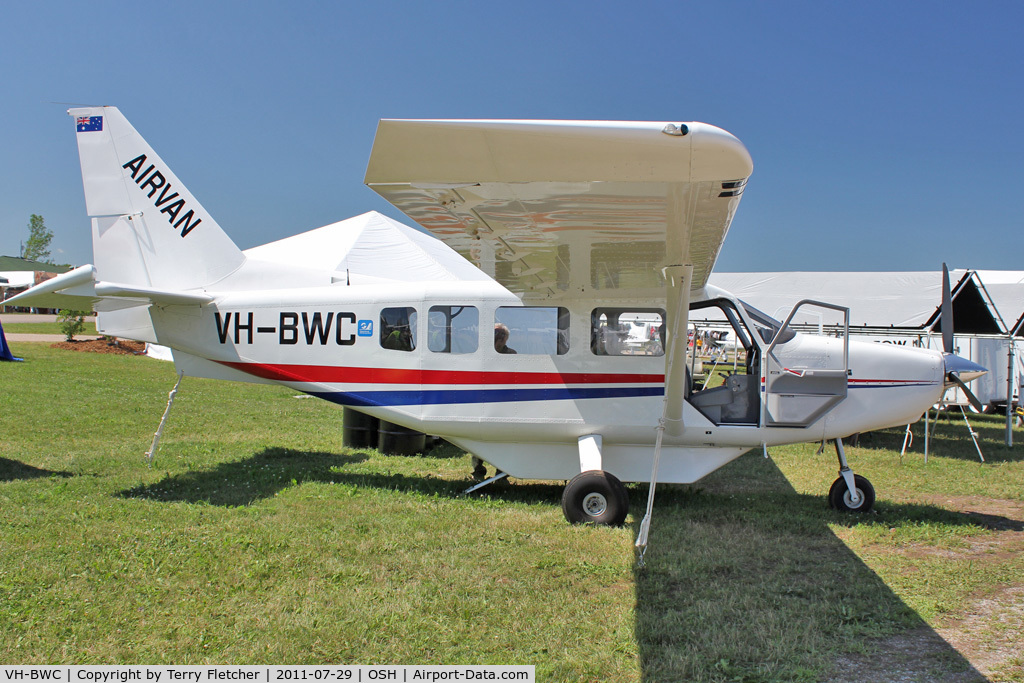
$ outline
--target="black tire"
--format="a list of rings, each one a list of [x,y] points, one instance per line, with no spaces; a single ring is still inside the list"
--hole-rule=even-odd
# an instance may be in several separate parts
[[[831,486],[828,497],[830,507],[841,512],[856,512],[865,513],[871,510],[875,501],[875,492],[869,480],[860,475],[854,475],[855,486],[860,502],[855,505],[851,503],[849,490],[844,478],[840,476]]]
[[[382,454],[410,456],[424,453],[426,449],[426,434],[385,420],[380,420],[377,433],[378,437],[377,448]]]
[[[562,507],[566,520],[573,524],[589,523],[612,526],[620,526],[624,523],[629,507],[628,493],[624,485],[612,474],[602,471],[587,471],[576,476],[567,485],[562,496]]]
[[[378,418],[367,415],[352,408],[345,408],[343,414],[343,431],[342,442],[345,447],[360,449],[365,448],[376,448],[378,444],[378,436],[379,422]]]

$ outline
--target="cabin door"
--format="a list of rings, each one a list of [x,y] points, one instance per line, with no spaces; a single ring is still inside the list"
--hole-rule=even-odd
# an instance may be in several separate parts
[[[848,367],[849,351],[848,333],[849,309],[819,302],[805,300],[797,304],[764,354],[763,376],[765,380],[764,425],[780,427],[808,427],[846,398],[848,387]],[[841,346],[837,338],[832,352],[823,351],[814,357],[790,353],[782,341],[793,336],[786,333],[799,309],[805,305],[819,306],[844,313]]]

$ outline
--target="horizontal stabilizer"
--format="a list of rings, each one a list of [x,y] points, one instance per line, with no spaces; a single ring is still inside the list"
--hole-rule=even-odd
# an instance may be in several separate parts
[[[12,305],[106,312],[132,307],[156,304],[162,306],[189,305],[203,305],[211,302],[214,298],[205,294],[162,290],[140,286],[96,281],[96,268],[91,265],[85,265],[35,286],[28,290],[5,301],[5,305]]]
[[[131,286],[104,282],[96,283],[95,290],[97,295],[103,298],[122,298],[145,299],[151,303],[163,306],[180,305],[203,305],[213,301],[213,297],[202,293],[173,292],[138,286]]]

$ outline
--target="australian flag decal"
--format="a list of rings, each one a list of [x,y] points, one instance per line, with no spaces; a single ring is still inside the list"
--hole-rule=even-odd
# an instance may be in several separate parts
[[[76,118],[77,122],[77,132],[95,132],[103,130],[103,116],[83,116]]]

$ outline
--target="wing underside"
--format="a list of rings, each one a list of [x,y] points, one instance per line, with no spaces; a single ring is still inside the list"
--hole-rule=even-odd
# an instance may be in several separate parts
[[[693,289],[703,288],[716,260],[752,168],[748,152],[737,139],[720,129],[703,124],[513,121],[381,121],[366,176],[366,183],[407,215],[509,289],[527,298],[640,296],[664,292],[663,267],[687,263],[694,266]]]

